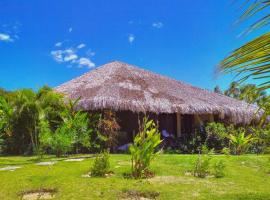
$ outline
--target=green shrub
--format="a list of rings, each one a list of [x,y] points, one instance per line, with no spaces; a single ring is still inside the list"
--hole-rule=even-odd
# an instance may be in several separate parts
[[[140,131],[136,136],[134,139],[134,144],[131,145],[129,149],[132,157],[132,173],[133,177],[137,178],[141,178],[151,174],[149,168],[151,160],[152,160],[157,153],[155,151],[157,147],[162,141],[160,138],[160,134],[157,127],[154,122],[153,120],[149,120],[145,117],[143,120],[143,123]]]
[[[221,152],[223,154],[228,155],[226,156],[230,155],[230,149],[226,147],[224,147]]]
[[[108,173],[109,173],[110,166],[109,157],[109,153],[110,152],[107,151],[103,152],[104,153],[98,155],[95,159],[93,165],[91,169],[91,176],[94,176],[103,177]]]
[[[210,173],[210,162],[211,158],[208,154],[206,155],[202,155],[200,154],[197,159],[195,163],[194,169],[193,173],[195,177],[204,178]]]
[[[52,137],[50,146],[52,150],[53,150],[57,157],[59,157],[66,154],[68,152],[72,150],[74,138],[73,139],[73,135],[71,135],[69,131],[70,131],[68,124],[64,123],[63,124],[63,125],[56,130]]]
[[[207,134],[206,140],[205,143],[209,149],[215,148],[214,149],[219,151],[223,148],[228,144],[227,133],[226,126],[225,128],[224,124],[215,122],[211,122],[206,125],[205,130]]]
[[[223,160],[217,160],[214,164],[214,173],[213,173],[216,178],[220,178],[225,176],[225,172],[224,171],[226,166]]]

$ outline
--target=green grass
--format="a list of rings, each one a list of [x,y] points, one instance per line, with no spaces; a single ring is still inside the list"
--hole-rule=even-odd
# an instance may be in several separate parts
[[[152,192],[156,192],[160,193],[158,199],[194,199],[198,200],[205,199],[241,199],[245,200],[264,199],[270,199],[270,157],[265,155],[261,156],[252,155],[236,156],[214,156],[213,160],[216,159],[224,159],[226,164],[226,174],[224,178],[216,178],[210,177],[203,179],[185,175],[185,170],[191,170],[197,157],[196,155],[159,155],[153,162],[151,166],[152,170],[156,173],[156,177],[150,180],[137,180],[124,178],[122,174],[130,172],[130,155],[112,155],[110,159],[111,161],[111,168],[115,173],[112,177],[106,178],[83,178],[82,175],[88,172],[93,162],[94,158],[88,158],[81,162],[64,162],[62,158],[53,166],[35,166],[36,160],[34,157],[0,157],[0,168],[7,166],[23,166],[15,171],[0,171],[0,199],[7,200],[12,199],[20,199],[18,194],[23,191],[32,190],[42,188],[57,188],[57,192],[55,199],[67,200],[76,199],[80,200],[85,199],[122,199],[124,191]],[[43,161],[54,160],[58,160],[53,157],[46,157]]]

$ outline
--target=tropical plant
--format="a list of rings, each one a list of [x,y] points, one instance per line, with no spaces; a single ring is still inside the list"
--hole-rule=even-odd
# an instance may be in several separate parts
[[[81,146],[82,147],[90,148],[90,139],[91,141],[90,135],[92,131],[88,126],[89,123],[88,114],[81,111],[79,111],[69,118],[65,119],[64,118],[64,123],[67,123],[69,126],[69,131],[72,136],[73,134],[73,142],[75,147],[76,153],[78,153]]]
[[[10,133],[12,122],[11,122],[13,114],[13,109],[7,101],[6,101],[4,97],[0,96],[0,134],[6,134],[10,135]]]
[[[208,154],[199,154],[197,159],[195,163],[193,173],[195,177],[204,178],[210,173],[210,164],[211,156]]]
[[[142,126],[140,128],[140,132],[136,135],[134,139],[134,143],[131,145],[129,149],[132,157],[132,175],[136,178],[141,178],[145,176],[150,172],[149,169],[150,163],[151,161],[157,153],[155,151],[157,147],[162,141],[160,138],[160,134],[156,125],[153,120],[149,120],[146,116],[143,120]]]
[[[267,98],[268,97],[266,92],[258,89],[255,84],[252,84],[240,85],[236,82],[232,82],[227,90],[225,90],[224,94],[233,98],[245,101],[248,103],[256,104],[260,104],[265,102]]]
[[[239,80],[240,83],[250,78],[261,81],[259,85],[259,89],[262,90],[270,88],[270,83],[269,79],[270,75],[270,65],[269,61],[270,53],[270,32],[266,32],[235,50],[227,57],[220,63],[220,70],[225,73],[234,73],[241,78]],[[269,24],[270,17],[268,13],[269,12],[270,0],[245,0],[244,8],[246,8],[239,20],[240,22],[255,15],[259,16],[259,20],[252,24],[244,33],[249,33],[253,31],[263,27]]]
[[[109,170],[110,168],[109,153],[108,151],[104,151],[104,152],[98,155],[97,156],[94,161],[94,163],[91,169],[91,176],[94,176],[103,177],[110,172]]]
[[[241,155],[239,154],[245,153],[250,144],[254,139],[251,134],[245,136],[245,129],[243,128],[238,128],[235,132],[234,134],[229,134],[228,139],[229,137],[230,143],[233,147],[234,149],[234,153],[237,155]]]
[[[223,123],[213,122],[211,122],[206,125],[205,130],[207,134],[207,137],[205,143],[209,149],[215,148],[213,149],[221,151],[228,143],[227,138],[226,138],[228,134],[227,135],[227,130]]]
[[[53,132],[51,130],[49,123],[47,119],[45,119],[44,115],[42,115],[40,116],[39,127],[39,144],[38,155],[42,158],[44,153],[45,153],[47,149],[51,146],[53,138]]]
[[[105,148],[109,148],[112,151],[114,151],[117,144],[118,135],[120,127],[116,119],[116,117],[115,113],[110,110],[105,110],[103,113],[103,114],[98,123],[98,128],[99,132],[103,135],[104,138]]]
[[[224,173],[226,165],[225,164],[223,160],[217,160],[214,164],[213,169],[214,167],[214,171],[213,173],[216,178],[220,178],[225,176],[225,171]]]
[[[251,132],[253,136],[255,139],[252,141],[250,149],[251,149],[253,153],[270,153],[269,151],[270,143],[270,126],[269,124],[262,127],[250,127]]]

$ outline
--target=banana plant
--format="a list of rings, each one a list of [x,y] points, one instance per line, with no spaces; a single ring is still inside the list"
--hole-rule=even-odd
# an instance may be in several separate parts
[[[153,120],[149,120],[145,117],[143,120],[142,130],[138,133],[134,139],[134,144],[130,146],[129,150],[132,156],[132,175],[136,178],[140,178],[144,176],[146,172],[149,172],[149,168],[150,164],[151,161],[158,152],[155,151],[157,147],[162,141],[160,138],[160,134],[156,125]]]
[[[239,130],[239,133],[235,134],[229,134],[228,139],[229,137],[230,142],[233,146],[235,151],[235,154],[238,155],[245,153],[245,151],[249,145],[254,139],[251,134],[245,136],[245,131],[243,129]]]

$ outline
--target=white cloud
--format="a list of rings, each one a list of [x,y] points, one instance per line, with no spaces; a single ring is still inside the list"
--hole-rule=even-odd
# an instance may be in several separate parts
[[[69,49],[65,49],[63,52],[66,54],[73,54],[74,52],[72,48],[67,48]]]
[[[152,25],[152,27],[159,29],[163,27],[163,23],[161,22],[154,22]]]
[[[51,54],[55,61],[56,60],[58,62],[63,62],[64,61],[63,58],[63,51],[61,50],[57,50],[55,51],[51,51]]]
[[[61,47],[62,46],[62,42],[58,42],[56,43],[55,44],[56,47]]]
[[[93,52],[90,48],[88,51],[87,49],[86,55],[90,57],[95,56],[95,52]]]
[[[90,68],[94,68],[95,67],[95,63],[89,58],[95,55],[95,52],[91,51],[91,49],[80,50],[85,47],[86,47],[86,44],[84,43],[80,43],[80,44],[76,46],[72,46],[64,49],[63,44],[64,43],[58,42],[55,45],[56,49],[50,52],[53,59],[59,63],[65,63],[69,68],[72,67],[84,68],[85,67]]]
[[[76,47],[79,49],[86,47],[87,46],[83,43],[80,44]]]
[[[129,34],[128,39],[129,43],[133,43],[135,39],[135,36],[133,34]]]
[[[95,67],[95,63],[92,62],[89,58],[81,57],[78,61],[79,67],[81,67],[85,66],[89,68],[94,68]]]
[[[66,55],[64,58],[65,63],[66,62],[75,60],[79,57],[75,54],[68,54],[70,55]]]
[[[10,37],[10,35],[2,33],[0,33],[0,41],[11,42],[14,40]]]
[[[68,62],[74,60],[76,60],[78,57],[75,53],[70,47],[69,49],[61,50],[57,50],[51,51],[51,55],[53,56],[54,60],[56,60],[58,62]]]
[[[73,29],[71,26],[68,30],[70,34],[73,30]]]

